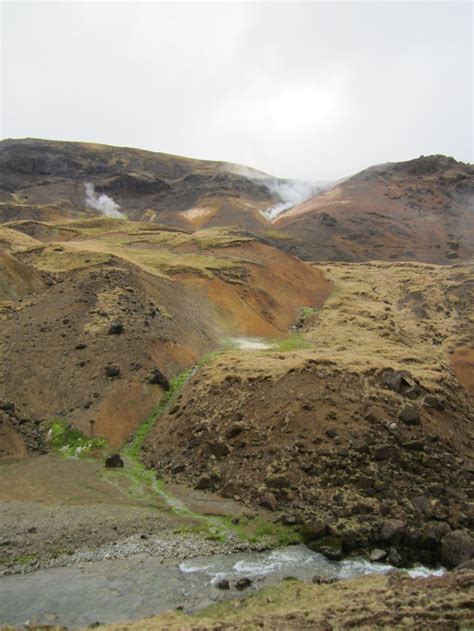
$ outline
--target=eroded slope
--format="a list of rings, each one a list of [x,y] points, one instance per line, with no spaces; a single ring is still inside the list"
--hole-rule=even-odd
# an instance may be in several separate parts
[[[9,265],[0,278],[9,288],[0,316],[2,329],[1,350],[0,397],[15,407],[3,423],[15,426],[26,437],[28,428],[43,420],[64,419],[87,434],[106,438],[112,447],[120,445],[148,416],[175,375],[193,364],[207,352],[218,347],[228,335],[280,335],[288,329],[300,305],[320,305],[330,292],[330,285],[318,271],[279,251],[228,231],[199,231],[194,235],[126,221],[98,219],[64,224],[45,224],[25,222],[11,224],[3,233],[5,240],[13,234],[21,237],[11,239],[11,253],[4,256]],[[29,291],[20,296],[9,276],[11,267]]]
[[[396,563],[408,557],[455,564],[445,537],[464,537],[450,532],[472,527],[473,420],[472,401],[450,368],[451,353],[461,346],[472,344],[472,266],[439,267],[415,264],[374,263],[359,265],[342,264],[323,267],[336,288],[321,310],[306,320],[303,336],[294,339],[298,350],[263,351],[244,354],[224,352],[196,373],[173,409],[159,419],[146,447],[146,462],[156,468],[160,475],[175,476],[182,480],[274,511],[285,523],[304,523],[308,542],[335,557],[358,548],[382,547],[381,557]],[[468,538],[463,554],[472,555],[472,544]]]
[[[474,167],[443,156],[426,156],[412,161],[375,166],[345,180],[324,193],[282,213],[273,223],[276,242],[302,258],[315,261],[411,260],[432,263],[447,263],[456,259],[470,260],[474,254]]]

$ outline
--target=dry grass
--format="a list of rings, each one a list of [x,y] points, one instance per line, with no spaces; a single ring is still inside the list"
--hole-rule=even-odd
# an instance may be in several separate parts
[[[213,271],[238,267],[244,263],[244,259],[207,254],[206,251],[237,246],[251,239],[243,239],[230,230],[218,228],[199,231],[192,235],[176,230],[169,230],[143,223],[110,218],[97,218],[88,220],[57,223],[45,223],[37,224],[47,228],[72,231],[76,233],[75,238],[61,243],[52,242],[46,245],[25,235],[19,231],[2,227],[0,234],[14,248],[25,250],[37,249],[31,253],[31,262],[40,270],[51,272],[65,272],[112,262],[114,257],[132,263],[153,274],[165,277],[181,274],[198,274],[212,279]]]
[[[33,238],[19,231],[12,229],[5,225],[0,225],[0,247],[4,248],[14,253],[30,249],[35,247],[40,246],[40,242]]]
[[[377,628],[405,630],[410,629],[429,629],[434,621],[439,629],[472,629],[473,617],[469,595],[474,576],[470,573],[438,579],[411,579],[407,577],[371,576],[321,585],[305,584],[296,580],[286,581],[275,587],[266,589],[247,598],[220,603],[191,616],[178,613],[167,613],[138,622],[110,625],[103,627],[109,631],[178,631],[202,630],[209,629],[256,630],[261,628],[278,630],[297,629],[345,629],[354,628],[367,631]]]
[[[309,323],[306,336],[313,343],[320,360],[325,358],[351,370],[364,371],[372,367],[391,367],[395,369],[407,369],[424,381],[437,382],[448,366],[447,356],[472,330],[474,320],[463,300],[462,294],[472,276],[472,266],[435,266],[420,264],[375,262],[362,264],[333,264],[324,266],[326,276],[335,283],[335,290],[318,315]]]
[[[438,383],[449,375],[449,352],[473,339],[474,319],[469,307],[469,295],[463,296],[472,278],[472,266],[462,265],[452,267],[405,263],[385,263],[373,262],[360,264],[330,264],[324,266],[325,276],[334,283],[334,290],[322,307],[306,320],[301,337],[307,346],[281,353],[280,349],[242,354],[231,351],[224,352],[204,369],[205,377],[209,382],[218,383],[228,374],[237,373],[242,376],[266,375],[275,379],[304,365],[308,360],[332,364],[336,368],[362,374],[371,369],[390,368],[409,371],[429,389],[436,390]]]

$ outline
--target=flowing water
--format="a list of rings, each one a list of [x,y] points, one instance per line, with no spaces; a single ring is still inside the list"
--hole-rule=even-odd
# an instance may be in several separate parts
[[[236,348],[240,350],[248,350],[252,351],[259,350],[267,350],[272,349],[274,345],[270,342],[266,341],[262,338],[244,337],[233,337],[227,339],[226,342],[229,346]]]
[[[0,578],[0,624],[22,625],[27,621],[46,624],[62,624],[74,629],[97,622],[106,623],[137,619],[180,607],[189,612],[195,611],[218,601],[246,594],[268,585],[274,584],[289,576],[310,581],[314,575],[342,579],[372,573],[385,573],[392,569],[389,565],[375,564],[359,559],[333,562],[301,545],[269,551],[214,555],[210,557],[197,557],[183,561],[162,561],[156,558],[138,556],[127,559],[95,562],[81,566],[47,569],[24,575],[5,576]],[[251,579],[253,584],[243,593],[236,590],[235,581],[244,577]],[[226,578],[232,587],[225,591],[218,588],[217,583]],[[421,567],[411,573],[422,576],[433,572]]]

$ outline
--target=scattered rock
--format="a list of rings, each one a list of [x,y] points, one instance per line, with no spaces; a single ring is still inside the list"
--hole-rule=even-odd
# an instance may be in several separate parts
[[[407,371],[396,371],[392,369],[386,369],[382,374],[382,386],[410,399],[416,399],[424,394],[425,390],[413,376]]]
[[[318,575],[314,575],[312,579],[312,583],[315,584],[331,584],[337,581],[337,579],[335,578],[331,578]]]
[[[226,579],[222,579],[216,583],[216,588],[222,590],[229,590],[230,588],[230,584],[228,580]]]
[[[235,423],[228,428],[225,434],[226,438],[231,439],[241,434],[245,429],[245,425],[241,423]]]
[[[165,391],[169,391],[170,387],[170,384],[166,376],[156,367],[150,371],[147,377],[148,384],[156,384],[162,386]]]
[[[122,458],[119,454],[114,454],[106,458],[105,463],[105,467],[110,469],[111,468],[123,468],[124,466],[124,462]]]
[[[222,458],[229,454],[230,450],[227,444],[223,442],[219,441],[214,441],[208,443],[209,452],[217,458]]]
[[[417,409],[413,406],[408,404],[408,405],[403,406],[399,413],[398,417],[405,425],[412,426],[420,424],[420,415]]]
[[[213,474],[209,476],[203,476],[200,478],[194,488],[198,490],[203,490],[214,489],[221,478],[217,474]]]
[[[267,478],[265,482],[266,486],[269,488],[281,489],[290,487],[291,483],[288,477],[284,475],[274,475]]]
[[[277,501],[273,493],[267,493],[263,495],[262,495],[259,502],[261,506],[273,512],[277,510],[277,505],[278,507]]]
[[[237,590],[241,591],[247,589],[252,583],[251,579],[250,579],[246,577],[242,577],[235,582],[234,586]]]
[[[104,370],[107,377],[112,379],[121,377],[120,376],[120,369],[117,365],[110,364],[106,366]]]
[[[110,325],[108,332],[108,335],[119,335],[124,331],[124,327],[122,323],[119,321],[113,321]]]
[[[474,555],[474,539],[470,533],[464,530],[455,530],[445,535],[441,542],[441,561],[449,570],[467,561],[470,561]]]
[[[318,218],[320,223],[324,226],[329,227],[333,227],[337,225],[338,224],[338,220],[337,219],[326,212],[323,211],[318,214]]]
[[[380,538],[382,541],[390,543],[395,545],[399,543],[404,535],[406,527],[405,522],[395,519],[390,519],[383,522],[380,532]]]
[[[388,445],[387,444],[383,445],[375,446],[373,453],[375,459],[380,461],[390,459],[395,457],[398,455],[399,451],[397,447],[393,445]]]
[[[369,558],[371,562],[382,562],[387,556],[387,552],[384,550],[377,548],[371,551]]]
[[[444,408],[444,403],[439,397],[432,395],[426,395],[423,400],[423,404],[427,407],[438,410],[443,410]]]

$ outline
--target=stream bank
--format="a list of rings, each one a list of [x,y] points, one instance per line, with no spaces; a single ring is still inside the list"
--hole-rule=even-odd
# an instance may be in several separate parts
[[[200,610],[214,603],[254,592],[268,586],[276,584],[289,577],[311,582],[315,575],[321,580],[344,579],[376,573],[384,574],[393,569],[387,565],[370,563],[360,559],[332,562],[300,545],[268,551],[245,551],[234,553],[218,553],[211,556],[196,556],[190,559],[155,557],[137,553],[129,558],[87,562],[71,567],[53,568],[20,576],[0,577],[0,623],[18,626],[27,622],[41,624],[59,624],[75,629],[97,623],[108,623],[144,618],[164,611],[181,609],[188,613]],[[426,576],[432,573],[423,567],[411,572],[415,576]],[[245,591],[239,589],[241,579],[249,579]],[[229,589],[218,588],[226,582]]]

